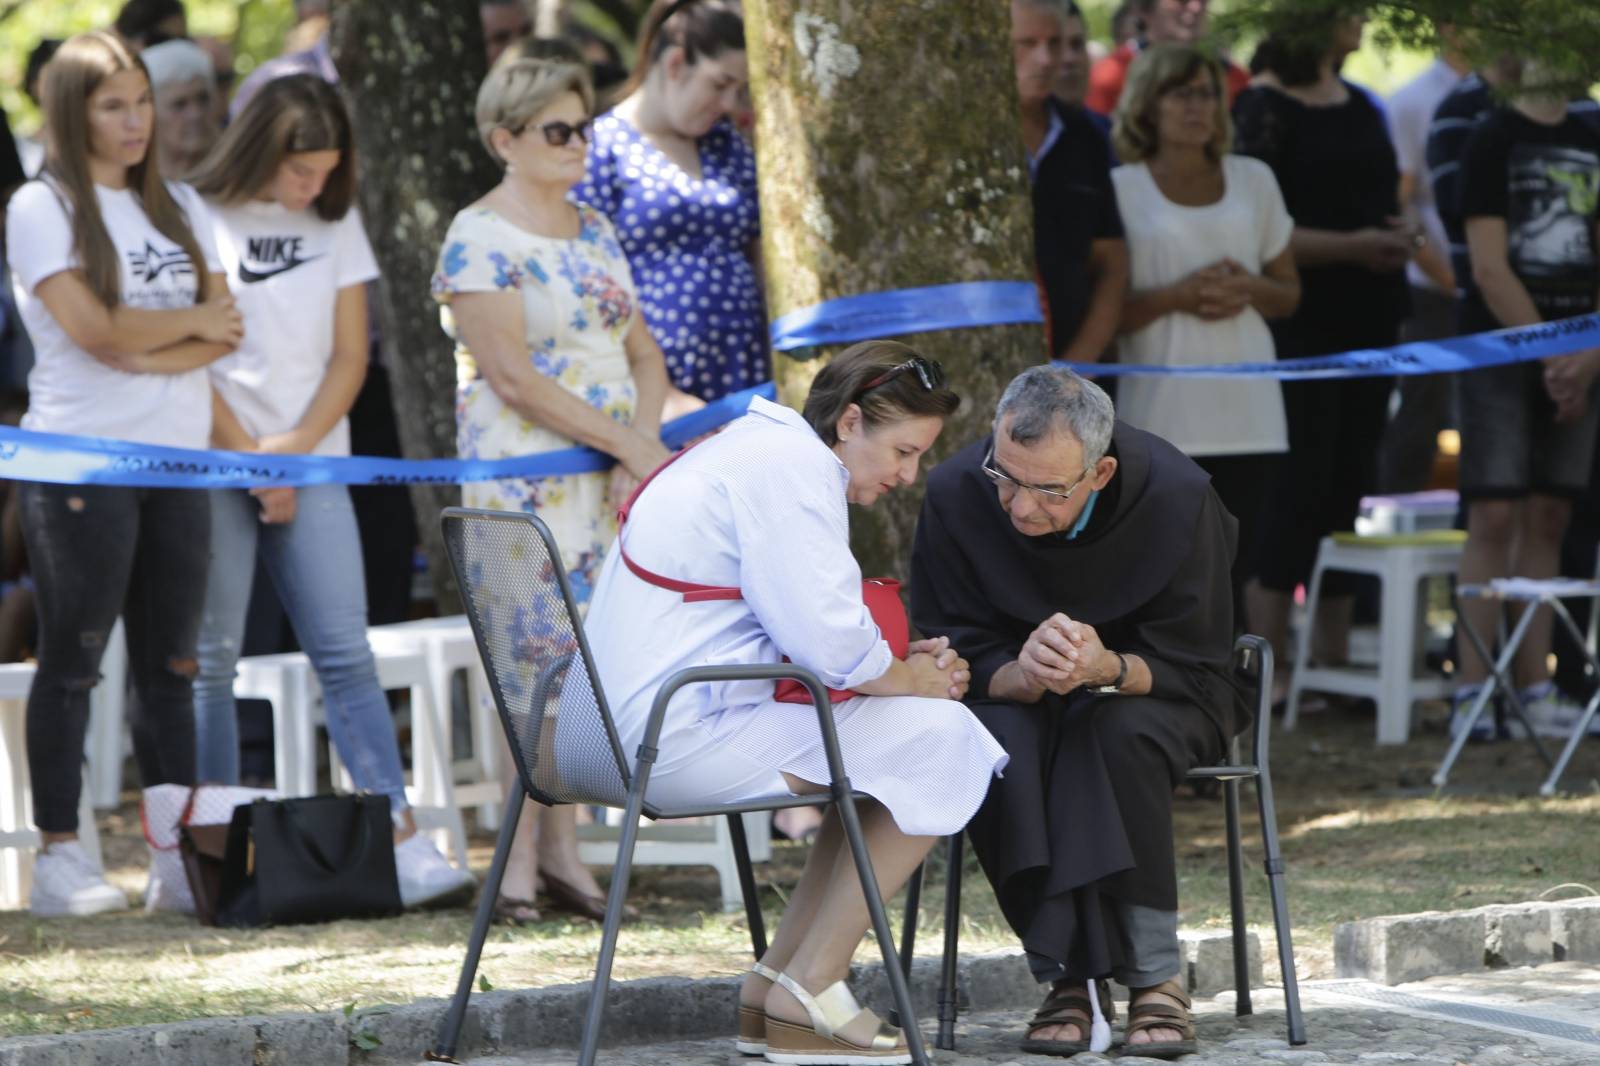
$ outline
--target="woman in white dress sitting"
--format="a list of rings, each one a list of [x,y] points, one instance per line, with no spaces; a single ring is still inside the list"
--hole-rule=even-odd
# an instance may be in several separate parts
[[[682,593],[645,581],[614,551],[602,569],[585,626],[625,751],[638,745],[656,690],[684,666],[775,663],[787,656],[831,687],[861,694],[834,706],[840,744],[851,785],[872,798],[859,811],[880,889],[887,898],[900,889],[937,838],[960,830],[976,811],[1007,754],[961,703],[969,673],[944,640],[914,642],[906,659],[896,660],[862,600],[860,570],[849,549],[847,502],[868,507],[893,488],[916,480],[919,462],[959,403],[936,364],[895,342],[874,341],[847,350],[817,376],[802,414],[758,398],[749,413],[660,472],[636,500],[620,543],[640,569],[681,582],[740,588],[744,598],[686,602]],[[903,1035],[856,1005],[843,981],[870,918],[837,812],[830,810],[770,948],[740,990],[740,1049],[783,1062],[910,1062]],[[732,801],[824,791],[830,780],[814,707],[775,700],[771,681],[687,686],[674,697],[666,715],[646,798],[664,805]]]

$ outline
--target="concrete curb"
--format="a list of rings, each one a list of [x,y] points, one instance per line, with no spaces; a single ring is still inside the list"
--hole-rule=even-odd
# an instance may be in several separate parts
[[[375,1066],[419,1062],[448,1003],[442,998],[405,1005],[358,1010],[348,1017],[341,1012],[208,1019],[154,1026],[0,1040],[0,1066]],[[705,979],[670,977],[612,983],[604,1021],[607,1045],[711,1038],[736,1032],[734,1008],[740,977],[727,976]],[[460,1057],[579,1045],[590,985],[583,983],[473,994],[457,1048]],[[1020,949],[959,958],[958,994],[962,1012],[1031,1008],[1041,996]],[[1191,980],[1211,992],[1232,986],[1231,942],[1226,934],[1183,934]],[[893,1000],[881,963],[855,967],[850,980],[860,1000],[887,1017]],[[911,988],[920,1019],[936,1019],[940,960],[920,957],[914,963]],[[1260,980],[1260,947],[1251,934],[1253,983]]]
[[[1447,974],[1469,972],[1487,967],[1530,966],[1562,961],[1600,962],[1600,896],[1563,901],[1487,906],[1465,911],[1435,912],[1367,919],[1338,925],[1334,933],[1335,967],[1339,978],[1362,978],[1381,984],[1392,985]]]

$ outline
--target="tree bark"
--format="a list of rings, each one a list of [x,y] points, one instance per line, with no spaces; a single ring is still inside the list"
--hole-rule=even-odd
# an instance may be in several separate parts
[[[343,86],[352,105],[360,177],[359,194],[365,226],[381,269],[377,311],[391,378],[402,450],[410,458],[436,458],[456,455],[454,410],[455,370],[448,339],[441,330],[437,305],[429,296],[429,282],[441,243],[456,211],[488,190],[499,178],[495,167],[477,141],[473,111],[477,90],[485,72],[483,35],[475,4],[398,0],[345,0],[335,8],[334,51]],[[460,503],[457,486],[414,486],[413,499],[441,614],[458,610],[459,599],[443,549],[438,517],[440,508]]]
[[[758,168],[769,318],[848,295],[965,281],[1033,279],[1034,273],[1027,163],[1021,140],[1006,5],[965,0],[926,0],[917,4],[852,0],[746,0],[744,8],[757,121]],[[1017,325],[922,333],[898,338],[940,361],[964,401],[927,461],[941,458],[986,432],[1000,391],[1014,374],[1044,358],[1045,342],[1041,326]],[[853,543],[866,573],[906,574],[921,487],[894,492],[875,506],[852,513]],[[832,350],[807,349],[774,356],[781,400],[796,408]]]

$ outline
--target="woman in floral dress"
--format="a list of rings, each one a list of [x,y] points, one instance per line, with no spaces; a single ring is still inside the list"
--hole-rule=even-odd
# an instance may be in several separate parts
[[[478,93],[477,122],[483,141],[506,173],[490,194],[457,214],[445,239],[432,285],[448,333],[456,340],[458,452],[462,458],[495,459],[585,445],[616,457],[612,471],[466,484],[462,494],[466,506],[537,513],[553,532],[579,604],[586,603],[594,577],[616,534],[615,509],[637,481],[667,457],[658,435],[667,381],[662,355],[639,314],[629,267],[610,222],[591,208],[571,203],[567,195],[582,176],[593,98],[584,67],[556,60],[513,58],[494,67]],[[537,878],[556,903],[591,917],[603,914],[603,899],[590,873],[577,860],[573,807],[551,809],[529,806],[497,908],[513,921],[537,920],[531,903]]]

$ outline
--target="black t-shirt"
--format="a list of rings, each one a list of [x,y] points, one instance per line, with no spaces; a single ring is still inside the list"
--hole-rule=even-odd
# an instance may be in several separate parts
[[[1052,357],[1058,356],[1074,339],[1086,315],[1092,291],[1090,252],[1094,239],[1120,239],[1124,234],[1110,177],[1110,150],[1106,138],[1081,109],[1060,107],[1053,99],[1049,104],[1062,125],[1059,136],[1038,163],[1032,187],[1036,264],[1048,307]]]
[[[1597,209],[1600,205],[1600,137],[1588,124],[1569,114],[1555,126],[1536,122],[1510,107],[1498,107],[1480,121],[1470,135],[1464,151],[1460,189],[1460,218],[1497,217],[1506,220],[1509,264],[1545,320],[1587,313],[1595,309],[1600,270],[1595,238]],[[1493,318],[1476,287],[1465,293],[1464,324],[1475,329],[1492,329],[1502,325]]]
[[[1258,85],[1243,91],[1234,103],[1235,151],[1261,159],[1273,169],[1290,215],[1298,227],[1345,232],[1386,225],[1386,219],[1398,215],[1398,161],[1382,114],[1366,91],[1347,83],[1348,99],[1339,105],[1309,106],[1277,89]],[[1400,322],[1410,313],[1410,294],[1404,270],[1376,274],[1358,263],[1302,267],[1302,300],[1286,331],[1275,330],[1281,341],[1286,333],[1295,339],[1287,352],[1280,343],[1279,356],[1318,354],[1355,346],[1373,346],[1394,343]]]

